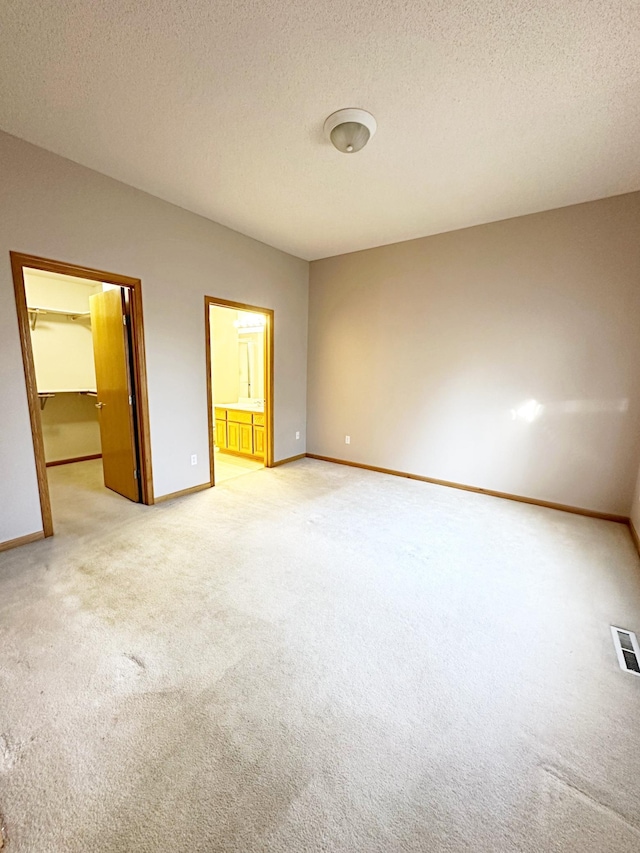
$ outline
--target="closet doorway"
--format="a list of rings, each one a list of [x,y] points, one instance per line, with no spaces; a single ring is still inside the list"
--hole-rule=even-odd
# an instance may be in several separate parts
[[[96,493],[100,493],[95,467],[101,465],[103,486],[132,501],[153,504],[140,280],[18,253],[11,253],[11,260],[45,537],[54,534],[47,472],[54,466],[71,465],[65,472],[78,471],[77,463],[91,461]]]
[[[205,308],[210,474],[212,486],[273,464],[273,310],[205,296]]]

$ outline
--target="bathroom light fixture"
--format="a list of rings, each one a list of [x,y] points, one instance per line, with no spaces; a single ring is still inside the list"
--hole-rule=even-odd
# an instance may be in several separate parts
[[[361,150],[374,135],[377,128],[376,120],[371,114],[364,110],[356,108],[347,108],[335,112],[328,117],[324,124],[324,134],[332,143],[336,149],[343,153],[355,153]]]
[[[239,318],[233,322],[239,334],[245,334],[259,332],[264,332],[266,324],[266,315],[245,311],[239,314]]]

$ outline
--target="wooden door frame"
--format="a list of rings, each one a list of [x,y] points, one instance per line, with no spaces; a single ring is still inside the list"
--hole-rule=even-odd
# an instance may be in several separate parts
[[[12,251],[10,254],[20,338],[30,418],[44,535],[49,538],[54,533],[47,476],[40,410],[25,289],[24,267],[128,288],[131,295],[131,329],[133,349],[133,378],[137,395],[136,418],[139,452],[141,504],[154,505],[147,387],[141,283],[140,279]]]
[[[274,467],[274,409],[273,400],[274,378],[274,310],[209,296],[205,296],[205,332],[206,354],[207,389],[210,486],[215,486],[214,449],[213,431],[214,427],[214,408],[212,388],[211,335],[210,308],[215,306],[264,314],[268,320],[265,328],[264,347],[265,423],[267,431],[264,462],[266,468]]]

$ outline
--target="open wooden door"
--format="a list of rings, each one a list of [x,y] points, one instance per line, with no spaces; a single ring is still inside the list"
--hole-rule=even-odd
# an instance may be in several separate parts
[[[139,502],[139,472],[134,411],[134,393],[131,380],[129,343],[127,329],[127,316],[123,290],[118,287],[90,296],[90,308],[96,376],[103,466],[105,486],[133,501]]]

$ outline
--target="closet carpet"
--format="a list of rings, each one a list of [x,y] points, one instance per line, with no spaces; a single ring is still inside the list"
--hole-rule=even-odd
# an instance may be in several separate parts
[[[6,853],[160,853],[401,853],[637,853],[640,848],[640,680],[618,669],[609,623],[640,631],[640,570],[625,526],[322,462],[304,460],[229,481],[218,488],[146,509],[101,489],[99,461],[50,469],[56,537],[0,555],[0,819]]]

